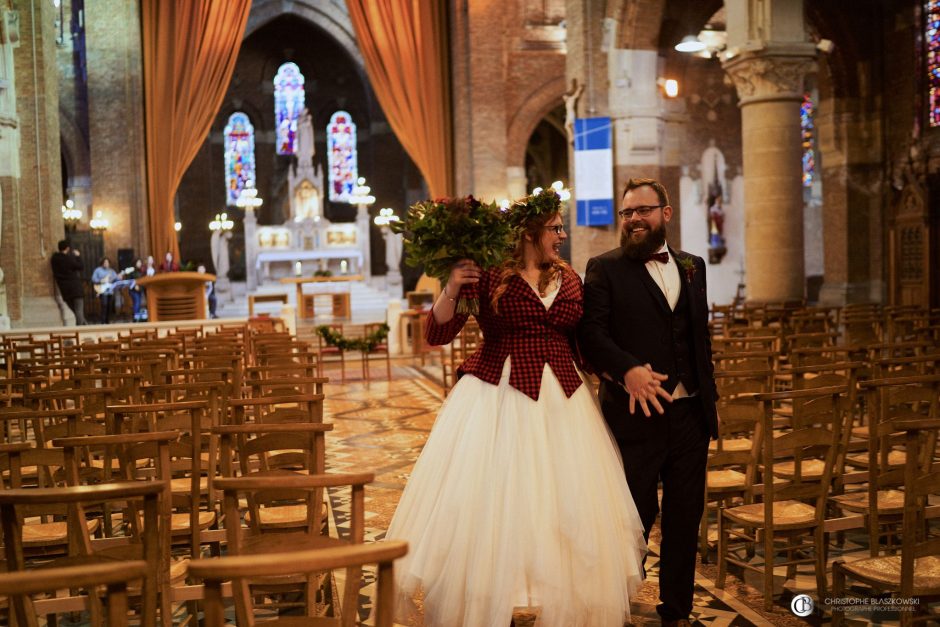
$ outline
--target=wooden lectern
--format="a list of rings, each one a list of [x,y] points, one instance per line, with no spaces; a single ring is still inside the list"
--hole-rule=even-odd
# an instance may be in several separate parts
[[[205,287],[207,282],[216,280],[216,276],[212,274],[193,272],[167,272],[137,279],[136,283],[146,289],[149,322],[208,319]]]

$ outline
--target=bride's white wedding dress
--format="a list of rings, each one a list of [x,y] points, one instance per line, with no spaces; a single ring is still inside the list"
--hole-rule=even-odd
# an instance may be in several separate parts
[[[409,541],[409,554],[395,564],[399,622],[424,625],[442,627],[508,627],[515,606],[539,607],[539,625],[546,627],[621,627],[629,615],[629,600],[642,580],[642,560],[646,550],[642,525],[627,485],[620,458],[589,385],[584,383],[568,399],[550,367],[546,363],[537,402],[509,385],[510,361],[507,357],[498,386],[464,375],[445,401],[405,489],[386,537]],[[557,291],[542,300],[549,307]]]

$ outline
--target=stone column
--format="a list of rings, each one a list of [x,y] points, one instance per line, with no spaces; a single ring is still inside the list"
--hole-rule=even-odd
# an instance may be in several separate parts
[[[360,271],[365,281],[371,280],[371,231],[370,224],[369,205],[365,204],[359,204],[357,210],[357,215],[356,220],[358,245],[363,254],[363,262]]]
[[[56,60],[56,30],[54,26],[58,11],[51,2],[16,3],[19,26],[19,44],[13,50],[13,68],[16,108],[12,118],[19,136],[18,157],[14,173],[0,165],[5,174],[13,174],[8,186],[11,196],[4,190],[2,265],[6,279],[9,309],[14,326],[56,326],[64,323],[53,298],[54,288],[50,258],[64,232],[61,214],[62,194],[58,85],[59,75]]]
[[[727,0],[726,5],[728,42],[723,65],[736,87],[742,112],[742,145],[745,214],[745,283],[747,300],[758,302],[803,299],[805,292],[803,233],[802,143],[799,110],[803,95],[805,75],[816,70],[814,43],[808,41],[802,0],[765,0],[758,4],[746,0]]]
[[[144,140],[143,79],[139,3],[116,0],[97,0],[85,3],[85,14],[88,78],[89,128],[93,204],[89,218],[99,209],[111,223],[105,237],[105,251],[114,261],[118,248],[134,248],[136,256],[145,257],[148,253],[161,260],[166,251],[150,251],[147,222],[146,161]]]
[[[816,117],[817,145],[820,153],[825,156],[819,174],[822,184],[823,207],[821,236],[824,242],[824,281],[819,296],[820,304],[833,305],[882,300],[882,254],[881,197],[884,181],[880,119],[864,107],[861,98],[830,98],[818,104]]]
[[[803,299],[805,290],[803,239],[802,143],[799,109],[802,101],[804,75],[815,68],[812,44],[793,46],[791,50],[780,49],[772,53],[746,53],[725,62],[725,68],[738,90],[742,112],[742,148],[744,171],[746,295],[748,301],[762,302]]]
[[[246,273],[247,291],[250,293],[257,289],[259,282],[256,266],[258,251],[257,219],[254,207],[245,207],[244,219],[243,220],[244,228]]]
[[[455,192],[458,196],[468,193],[486,200],[507,197],[507,170],[506,166],[507,136],[506,87],[504,80],[506,76],[505,59],[508,53],[505,39],[507,4],[499,0],[457,0],[454,4],[453,14],[452,66],[455,157]]]

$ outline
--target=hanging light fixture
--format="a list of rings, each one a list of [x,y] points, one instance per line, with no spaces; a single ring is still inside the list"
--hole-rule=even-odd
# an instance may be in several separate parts
[[[92,230],[97,232],[102,233],[109,228],[109,223],[108,219],[104,217],[101,210],[96,210],[95,217],[90,220],[89,224]]]
[[[681,42],[675,45],[675,50],[682,52],[692,53],[704,51],[707,45],[698,39],[698,37],[690,34],[684,37]]]

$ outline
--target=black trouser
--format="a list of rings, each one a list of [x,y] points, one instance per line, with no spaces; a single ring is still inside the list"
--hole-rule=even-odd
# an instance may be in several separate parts
[[[652,418],[646,418],[638,408],[636,415],[628,417],[629,430],[618,441],[629,486],[648,537],[659,510],[657,487],[661,479],[663,487],[661,527],[662,535],[660,558],[660,604],[656,610],[664,620],[686,619],[691,613],[699,526],[703,510],[707,459],[709,438],[699,396],[677,400],[670,404],[663,401],[665,414],[659,415],[651,408]]]
[[[83,297],[76,297],[78,298],[63,299],[74,315],[76,320],[76,325],[80,326],[87,324],[87,323],[84,317],[84,301]]]
[[[103,324],[108,324],[109,322],[110,315],[114,300],[114,295],[110,293],[104,293],[99,296],[101,306],[100,321]]]

